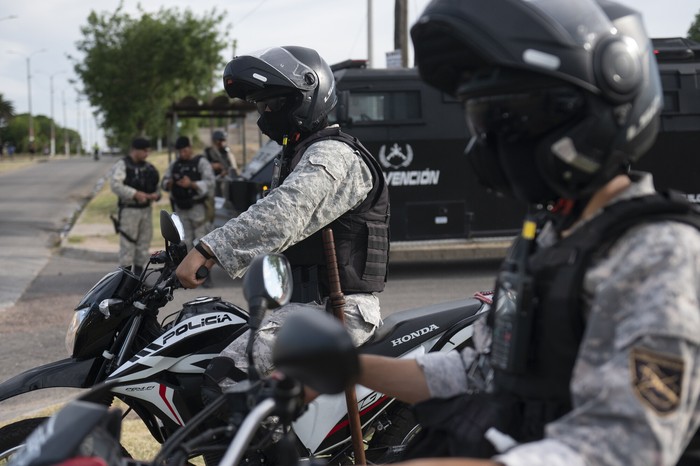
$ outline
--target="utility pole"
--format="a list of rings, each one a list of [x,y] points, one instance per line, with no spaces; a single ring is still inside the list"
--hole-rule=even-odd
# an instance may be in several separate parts
[[[367,63],[366,67],[371,69],[372,65],[372,51],[373,47],[372,30],[372,0],[367,0]]]
[[[31,57],[38,53],[45,52],[47,49],[41,49],[26,55],[25,54],[27,79],[28,101],[28,149],[33,152],[34,140],[34,130],[32,114],[31,87]],[[15,54],[20,55],[24,55],[22,54],[8,49],[7,53]]]
[[[81,148],[82,142],[80,132],[80,96],[78,93],[76,96],[76,130],[78,135],[76,143],[76,153],[79,157],[81,154]]]
[[[64,153],[68,158],[70,155],[70,146],[68,137],[67,126],[68,125],[66,113],[66,107],[65,92],[66,91],[62,90],[62,95],[63,115],[64,149]]]
[[[51,116],[50,139],[50,156],[52,157],[56,155],[56,137],[55,132],[54,109],[54,83],[53,79],[55,75],[61,74],[66,71],[60,71],[55,73],[54,73],[49,76],[50,82],[50,106]]]
[[[408,8],[406,0],[395,0],[395,16],[394,39],[394,50],[401,50],[401,66],[407,69],[408,65]]]

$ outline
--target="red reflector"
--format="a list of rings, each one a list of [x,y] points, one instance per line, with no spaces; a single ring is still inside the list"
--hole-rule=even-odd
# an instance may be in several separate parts
[[[105,460],[99,457],[76,457],[65,461],[58,464],[57,466],[108,466]]]

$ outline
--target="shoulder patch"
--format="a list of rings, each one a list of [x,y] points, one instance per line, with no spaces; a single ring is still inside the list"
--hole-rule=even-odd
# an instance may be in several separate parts
[[[329,141],[332,144],[327,144],[316,143],[308,149],[309,153],[308,157],[309,163],[316,166],[320,166],[335,180],[341,180],[346,177],[347,163],[343,152],[346,148],[351,153],[353,152],[343,143],[339,146],[335,144],[335,141]],[[324,143],[328,142],[322,141]]]
[[[675,411],[680,406],[682,384],[684,375],[684,361],[679,357],[660,353],[641,348],[633,348],[630,357],[630,369],[632,373],[633,390],[642,403],[650,408],[659,415],[666,415]]]

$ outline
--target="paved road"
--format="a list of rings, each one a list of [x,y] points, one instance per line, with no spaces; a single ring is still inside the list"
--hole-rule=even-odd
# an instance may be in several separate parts
[[[54,159],[22,169],[0,175],[0,311],[14,303],[22,294],[31,281],[47,262],[61,234],[77,211],[91,196],[98,179],[105,175],[114,162],[111,158],[103,158],[99,161],[84,157],[68,159]]]

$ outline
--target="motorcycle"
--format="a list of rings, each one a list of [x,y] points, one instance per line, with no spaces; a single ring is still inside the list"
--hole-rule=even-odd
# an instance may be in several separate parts
[[[81,465],[125,465],[155,466],[165,464],[172,466],[186,465],[194,450],[217,448],[222,451],[220,466],[231,466],[256,461],[254,439],[259,443],[272,432],[266,423],[272,415],[287,435],[275,442],[280,463],[292,465],[299,459],[291,434],[290,423],[304,411],[303,385],[307,385],[320,393],[338,393],[355,382],[359,373],[357,351],[347,333],[336,318],[307,309],[289,317],[276,340],[273,356],[277,370],[287,376],[260,379],[252,365],[251,378],[236,385],[221,395],[167,441],[152,462],[140,462],[122,457],[119,441],[121,422],[120,412],[96,403],[116,382],[106,382],[65,407],[37,428],[29,437],[25,446],[8,461],[10,466],[40,466],[57,465],[68,466],[79,460]],[[259,316],[259,322],[266,310],[284,304],[290,294],[288,261],[281,255],[258,256],[251,266],[255,278],[245,281],[246,300],[251,304],[251,315]],[[228,423],[206,429],[208,419],[222,410],[228,413]],[[252,346],[248,346],[249,356],[252,360]]]
[[[180,286],[174,272],[187,253],[181,232],[170,215],[162,210],[160,221],[165,250],[154,254],[139,277],[122,268],[106,275],[86,293],[77,306],[66,338],[71,357],[29,370],[0,384],[0,401],[35,390],[57,387],[86,388],[108,382],[110,387],[99,402],[109,407],[115,397],[123,401],[143,422],[155,440],[163,444],[205,408],[201,396],[202,374],[212,358],[250,328],[250,315],[243,308],[215,297],[201,297],[184,304],[172,322],[164,325],[157,320],[158,310],[173,298],[173,292]],[[489,308],[489,296],[477,295],[476,297],[399,312],[389,316],[371,339],[359,351],[393,357],[413,357],[426,352],[460,349],[471,343],[472,323]],[[346,406],[342,395],[324,395],[315,400],[292,427],[302,456],[328,458],[331,463],[339,463],[351,455],[351,436]],[[367,457],[370,461],[387,461],[407,443],[420,429],[405,405],[361,386],[356,394],[363,435],[368,444]],[[28,434],[47,418],[31,418],[14,422],[0,429],[0,461],[7,458],[23,444]],[[155,273],[157,277],[154,284],[150,278]]]

